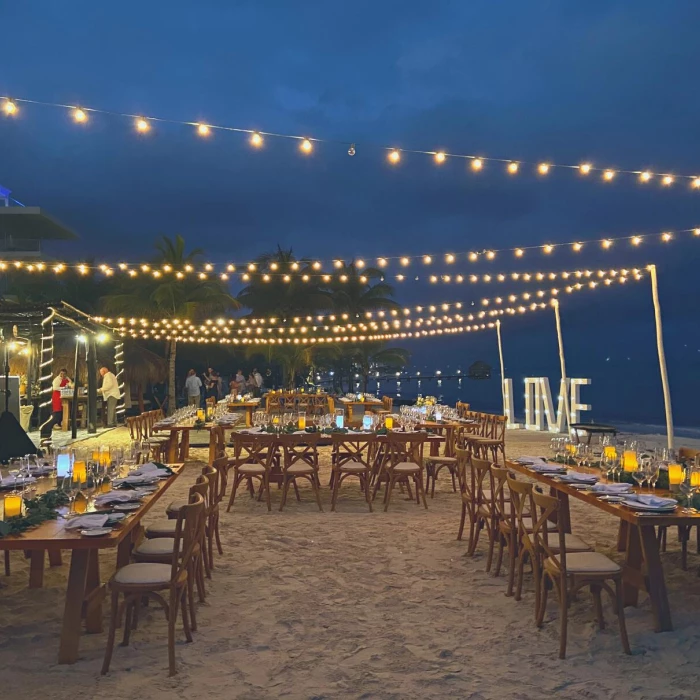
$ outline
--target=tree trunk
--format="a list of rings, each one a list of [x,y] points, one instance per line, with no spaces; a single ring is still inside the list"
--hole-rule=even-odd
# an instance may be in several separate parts
[[[168,415],[172,414],[176,410],[177,404],[176,381],[176,358],[177,342],[175,339],[171,339],[169,345],[168,360],[169,358],[169,375],[168,398]]]

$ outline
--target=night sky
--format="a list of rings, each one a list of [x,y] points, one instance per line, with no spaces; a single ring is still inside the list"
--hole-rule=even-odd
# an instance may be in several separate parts
[[[267,138],[263,150],[253,151],[244,135],[217,133],[203,140],[190,128],[157,124],[147,136],[137,136],[129,119],[95,115],[85,127],[74,124],[66,111],[23,104],[17,119],[0,118],[0,181],[23,204],[40,206],[80,234],[80,246],[54,246],[52,253],[67,258],[91,254],[112,262],[147,259],[155,235],[182,233],[190,244],[204,247],[212,261],[244,260],[280,245],[320,258],[454,252],[700,227],[700,195],[684,183],[663,189],[657,181],[641,187],[632,176],[619,176],[611,183],[561,170],[540,179],[527,167],[514,179],[493,163],[477,175],[457,158],[438,168],[428,156],[405,154],[398,168],[388,164],[380,146],[452,151],[536,162],[544,161],[700,175],[700,142],[697,137],[700,4],[691,1],[487,2],[229,2],[107,3],[39,1],[1,4],[0,94],[140,114],[282,132],[357,143],[357,154],[349,158],[346,145],[318,144],[310,157],[301,156],[294,141]],[[592,291],[566,301],[562,309],[569,375],[592,377],[594,385],[582,393],[594,406],[593,417],[661,421],[662,411],[649,282],[621,291]],[[505,253],[492,263],[462,264],[454,273],[658,263],[676,423],[693,426],[699,419],[700,341],[696,263],[700,241],[687,236],[668,245],[616,246],[612,253],[559,251],[551,259],[534,253],[517,263]],[[525,374],[558,377],[556,341],[551,313],[543,312],[503,326],[507,374],[519,382]],[[477,358],[498,365],[494,334],[413,342],[415,368],[465,367]],[[469,301],[496,290],[442,286],[438,289],[407,283],[396,292],[400,301]],[[496,381],[462,391],[496,405],[500,394]]]

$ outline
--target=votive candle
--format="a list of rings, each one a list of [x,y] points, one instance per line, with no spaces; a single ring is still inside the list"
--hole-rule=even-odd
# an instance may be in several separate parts
[[[385,419],[385,426],[387,430],[391,430],[393,429],[394,419],[392,415],[387,415]]]
[[[4,518],[7,519],[13,517],[21,516],[22,502],[22,498],[20,494],[14,493],[9,493],[4,496]]]
[[[690,475],[690,485],[693,487],[700,487],[700,473],[693,471]]]
[[[199,408],[201,409],[197,409],[196,416],[198,421],[204,421],[205,417],[205,414],[204,409]]]
[[[370,430],[372,426],[372,417],[369,415],[364,415],[362,422],[364,431],[365,430]]]
[[[622,460],[623,470],[626,472],[632,472],[637,470],[638,464],[636,452],[629,450],[625,450],[622,456]]]
[[[306,417],[305,413],[300,413],[298,417],[298,429],[303,431],[306,427]]]
[[[682,483],[684,477],[682,465],[678,464],[669,464],[668,467],[669,485],[678,485]]]
[[[605,458],[611,459],[615,459],[617,456],[617,452],[615,446],[605,446],[604,450],[604,454]]]
[[[75,461],[73,465],[72,476],[72,481],[79,483],[85,483],[87,480],[87,472],[86,465],[85,461],[79,460],[81,461]]]

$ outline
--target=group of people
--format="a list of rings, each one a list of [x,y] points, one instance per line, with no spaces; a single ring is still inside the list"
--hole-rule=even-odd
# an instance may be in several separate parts
[[[108,367],[104,366],[98,371],[102,379],[102,384],[98,391],[103,400],[103,405],[106,409],[104,419],[106,427],[116,427],[116,408],[121,395],[117,378]],[[63,367],[52,381],[52,417],[42,426],[42,434],[50,435],[54,427],[61,424],[63,419],[63,398],[61,393],[62,389],[73,389],[73,381],[69,378],[67,370]]]
[[[203,399],[210,398],[221,399],[223,390],[221,376],[214,368],[209,368],[200,378],[194,369],[189,369],[185,383],[185,394],[188,404],[199,406]],[[236,375],[229,383],[229,394],[236,395],[251,392],[255,396],[261,396],[264,378],[255,367],[246,379],[242,370],[238,369]]]

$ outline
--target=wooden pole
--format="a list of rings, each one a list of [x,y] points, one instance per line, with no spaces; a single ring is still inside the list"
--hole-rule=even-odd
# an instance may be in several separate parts
[[[660,304],[659,300],[657,272],[655,264],[649,266],[654,310],[657,346],[664,399],[667,433],[667,445],[669,450],[673,450],[674,440],[674,436],[672,412],[671,399],[665,357]]]
[[[567,379],[561,325],[558,299],[553,299],[552,304],[555,314],[556,327],[557,333],[562,385],[563,385],[563,399],[565,415],[565,427],[568,434],[570,426],[570,419],[569,400],[566,379]]]
[[[501,331],[501,324],[500,319],[497,319],[496,324],[499,355],[500,364],[501,382],[502,397],[503,411],[503,415],[506,415],[505,388],[504,360],[503,355]]]

